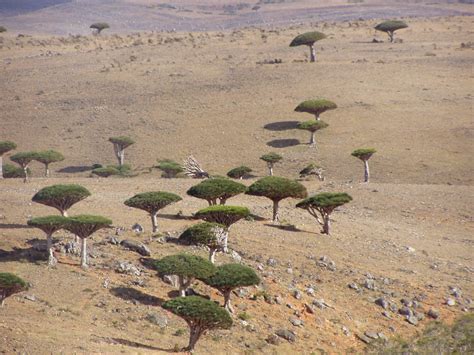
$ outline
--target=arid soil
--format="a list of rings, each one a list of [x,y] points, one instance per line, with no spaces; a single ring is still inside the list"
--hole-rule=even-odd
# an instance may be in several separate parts
[[[162,234],[174,237],[194,222],[191,215],[207,203],[185,195],[188,188],[199,181],[188,179],[161,179],[158,171],[149,169],[162,157],[180,161],[192,153],[210,173],[222,175],[241,163],[252,167],[257,178],[266,174],[266,168],[259,156],[272,150],[284,156],[274,173],[293,178],[311,161],[325,168],[326,181],[303,181],[310,194],[322,191],[346,191],[354,200],[334,213],[332,236],[321,235],[314,219],[304,211],[293,208],[297,200],[283,200],[281,213],[286,230],[271,225],[270,200],[242,195],[229,200],[228,204],[247,206],[256,217],[232,226],[229,243],[245,263],[259,270],[263,285],[232,296],[238,309],[233,330],[212,332],[199,342],[196,353],[303,353],[363,351],[365,333],[410,337],[432,321],[428,315],[415,326],[398,313],[374,304],[379,296],[401,308],[403,299],[412,302],[412,308],[425,315],[431,307],[439,310],[441,320],[447,322],[472,309],[474,256],[473,190],[472,45],[473,19],[466,16],[408,19],[409,28],[395,33],[399,43],[388,43],[385,35],[372,30],[377,20],[341,22],[329,21],[311,25],[294,25],[273,30],[253,28],[219,32],[143,33],[64,37],[0,35],[0,140],[14,140],[20,151],[52,148],[61,151],[67,159],[53,167],[53,178],[43,180],[41,165],[32,164],[34,177],[28,185],[17,179],[0,181],[0,271],[14,272],[33,284],[29,291],[7,299],[0,313],[0,350],[6,353],[160,353],[187,345],[187,324],[158,307],[175,291],[141,263],[139,254],[107,242],[114,230],[99,232],[93,238],[90,270],[80,270],[78,257],[59,253],[60,264],[49,270],[41,252],[35,251],[44,239],[41,231],[25,227],[28,218],[57,212],[30,201],[35,191],[54,183],[78,183],[90,189],[92,196],[73,207],[70,214],[87,213],[105,215],[127,230],[117,238],[140,240],[152,250],[152,259],[182,251],[206,255],[203,249],[184,247],[151,236],[149,219],[144,212],[127,208],[122,201],[139,192],[162,190],[178,193],[184,200],[163,210],[159,220]],[[135,138],[137,143],[126,150],[126,158],[139,176],[130,178],[91,179],[89,168],[92,163],[115,164],[113,151],[107,137],[124,134]],[[333,100],[340,107],[321,116],[330,126],[317,133],[317,148],[308,147],[309,133],[293,129],[295,122],[310,119],[310,115],[292,112],[300,101],[321,96]],[[287,47],[296,34],[313,29],[325,32],[330,38],[317,43],[318,63],[308,64],[308,49]],[[363,164],[349,154],[357,147],[376,147],[377,152],[371,160],[372,182],[362,185]],[[296,342],[267,343],[266,338],[281,328],[295,332]],[[129,261],[140,269],[139,276],[117,273],[117,263]],[[192,289],[219,301],[223,297],[198,282]],[[140,236],[131,231],[133,223],[140,223],[147,229]],[[232,255],[217,254],[217,263],[234,262]],[[73,237],[60,231],[57,240],[70,241]],[[149,319],[169,320],[163,328]],[[256,64],[279,58],[282,64]],[[456,301],[454,307],[446,304],[448,297]],[[293,325],[294,318],[304,321],[300,326]],[[302,294],[299,300],[293,296],[296,289]]]

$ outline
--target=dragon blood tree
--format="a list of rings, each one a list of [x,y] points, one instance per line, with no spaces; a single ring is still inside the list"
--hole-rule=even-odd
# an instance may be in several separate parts
[[[314,115],[316,120],[319,121],[320,119],[320,114],[330,110],[336,109],[337,105],[333,102],[329,100],[323,99],[316,99],[304,101],[297,106],[294,111],[299,112],[309,113]]]
[[[389,20],[381,23],[375,26],[375,30],[387,33],[391,42],[393,42],[393,40],[394,32],[400,29],[403,29],[408,27],[408,25],[404,22],[400,20]]]
[[[208,285],[220,291],[224,297],[224,306],[229,312],[233,313],[233,309],[231,305],[231,293],[235,288],[246,287],[256,285],[260,282],[260,279],[252,268],[239,264],[225,264],[217,267],[217,271],[210,277],[202,280]]]
[[[316,51],[314,47],[314,43],[323,39],[327,38],[327,36],[323,33],[316,31],[312,31],[314,32],[307,32],[299,35],[294,38],[290,44],[290,47],[294,47],[304,45],[308,46],[310,50],[310,62],[315,62],[316,60]]]
[[[28,182],[29,177],[28,172],[28,166],[31,161],[35,160],[37,153],[35,152],[29,151],[31,152],[20,152],[15,154],[10,157],[10,161],[11,160],[19,165],[23,169],[24,173],[24,183]]]
[[[40,189],[33,197],[31,201],[55,208],[60,211],[61,215],[65,217],[68,217],[67,210],[73,205],[91,195],[91,193],[85,188],[79,185],[73,184],[57,184]]]
[[[45,165],[45,177],[49,177],[50,175],[49,164],[62,161],[66,158],[60,153],[56,151],[52,150],[46,150],[48,151],[43,151],[37,152],[37,153],[34,160],[35,160]]]
[[[125,136],[119,136],[117,137],[113,137],[109,138],[109,142],[113,143],[114,151],[120,167],[123,166],[124,162],[125,154],[125,149],[135,143],[135,142],[132,138]]]
[[[179,293],[181,297],[185,297],[187,288],[190,286],[195,279],[204,279],[209,277],[216,272],[215,266],[209,261],[199,256],[187,254],[178,254],[167,256],[154,262],[154,265],[159,274],[163,276],[168,275],[174,275],[178,276],[179,282]]]
[[[275,164],[279,162],[283,159],[283,157],[276,153],[272,152],[271,153],[265,154],[259,158],[267,163],[267,167],[269,170],[269,176],[273,176],[273,169]]]
[[[90,26],[91,29],[95,30],[95,32],[98,36],[103,30],[111,28],[110,27],[109,24],[104,22],[98,22],[100,23],[95,23]]]
[[[303,200],[296,205],[297,208],[305,209],[316,219],[319,224],[323,226],[322,234],[330,235],[330,217],[333,211],[337,208],[351,201],[352,197],[346,193],[335,193],[327,192],[314,195]]]
[[[240,183],[231,180],[226,178],[209,178],[190,188],[187,192],[188,195],[192,196],[197,198],[206,200],[210,206],[216,205],[218,199],[220,205],[225,205],[227,199],[242,193],[246,191],[246,186]]]
[[[307,190],[302,184],[296,181],[281,177],[268,176],[261,179],[250,185],[246,193],[249,195],[266,197],[273,201],[273,223],[279,223],[279,202],[284,199],[289,198],[303,198],[307,196]]]
[[[7,153],[12,150],[16,149],[17,145],[13,142],[9,141],[0,141],[0,179],[3,179],[3,156],[6,152]]]
[[[350,154],[364,162],[364,182],[368,183],[370,179],[370,175],[368,161],[371,157],[377,151],[373,148],[361,148],[355,150]]]
[[[180,235],[179,240],[182,244],[204,246],[209,247],[209,261],[214,264],[215,262],[215,255],[217,251],[222,251],[224,246],[227,231],[225,226],[217,223],[207,222],[203,222],[194,225],[188,228]]]
[[[223,251],[227,253],[228,237],[228,232],[231,226],[232,225],[240,220],[249,216],[250,212],[246,207],[220,205],[216,206],[211,206],[204,209],[199,210],[194,216],[205,221],[213,223],[217,223],[225,226],[226,230],[223,237]]]
[[[182,166],[178,163],[172,160],[167,159],[158,161],[158,165],[155,167],[162,171],[162,177],[167,178],[174,178],[179,174],[184,172],[184,170]]]
[[[228,177],[241,180],[245,177],[249,175],[252,171],[252,169],[246,166],[240,166],[230,170],[227,174]]]
[[[50,266],[56,265],[57,261],[54,256],[52,244],[52,235],[57,231],[63,229],[68,221],[66,217],[60,216],[47,216],[35,218],[28,220],[27,224],[32,227],[40,229],[46,234],[47,238],[48,264]]]
[[[138,194],[129,199],[124,202],[124,204],[130,207],[140,209],[148,212],[151,218],[152,224],[152,232],[154,233],[158,231],[157,219],[157,215],[160,210],[169,205],[177,202],[182,200],[181,197],[175,194],[167,192],[158,191],[156,192],[147,192]]]
[[[297,128],[303,130],[309,131],[311,133],[309,145],[313,147],[317,146],[316,145],[315,138],[315,133],[319,130],[328,127],[328,124],[323,121],[319,120],[311,120],[303,122],[302,122],[298,124]]]
[[[67,218],[67,222],[63,228],[66,229],[77,236],[81,239],[81,268],[88,268],[87,261],[87,238],[100,229],[110,228],[113,222],[109,219],[101,216],[89,215],[80,215],[76,216]]]
[[[28,283],[23,280],[19,277],[11,273],[0,273],[0,306],[3,307],[5,299],[13,294],[21,292],[27,290],[29,287]]]
[[[233,323],[232,319],[227,311],[220,307],[214,302],[198,296],[190,296],[183,298],[176,298],[165,302],[162,306],[165,309],[184,319],[190,328],[190,337],[188,346],[182,350],[192,352],[201,336],[203,334],[207,331],[213,329],[230,329]]]

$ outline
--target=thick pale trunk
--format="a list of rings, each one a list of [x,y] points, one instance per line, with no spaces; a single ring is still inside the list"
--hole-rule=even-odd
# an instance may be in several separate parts
[[[123,165],[124,159],[124,149],[120,149],[122,148],[117,144],[114,144],[114,151],[120,167]]]
[[[119,166],[122,167],[124,163],[124,150],[122,150],[120,151],[119,162]]]
[[[271,163],[267,163],[267,164],[269,171],[269,176],[273,176],[273,164]]]
[[[315,132],[311,132],[310,143],[309,142],[310,146],[314,147],[315,145]]]
[[[309,46],[310,50],[310,62],[315,62],[316,60],[316,51],[313,44]]]
[[[154,233],[158,232],[157,217],[157,213],[153,213],[149,216],[151,216],[152,226],[152,232]]]
[[[26,166],[23,167],[24,174],[24,178],[23,182],[26,183],[28,182],[28,167]]]
[[[235,312],[234,311],[231,305],[230,296],[231,298],[231,290],[227,290],[223,292],[224,296],[224,308],[230,312],[231,313]]]
[[[68,217],[68,214],[66,210],[61,210],[61,213],[63,217]]]
[[[48,265],[51,266],[55,266],[57,263],[57,261],[55,257],[54,256],[52,242],[52,236],[53,235],[49,234],[47,236],[47,242],[48,260]]]
[[[324,220],[323,229],[323,234],[325,234],[329,235],[330,233],[330,216],[328,214],[324,214],[326,215],[323,215],[323,222]]]
[[[273,201],[273,223],[278,223],[279,221],[279,201]]]
[[[3,179],[4,178],[3,173],[3,158],[4,157],[0,156],[0,179]]]
[[[391,44],[392,42],[393,44],[393,32],[390,31],[386,33],[388,34]]]
[[[229,229],[226,229],[224,233],[223,241],[222,250],[224,253],[228,253],[228,241]]]
[[[320,114],[319,113],[315,113],[315,120],[319,121],[320,119]]]
[[[179,281],[179,293],[180,297],[185,297],[187,288],[190,286],[192,280],[191,279],[187,280],[182,276],[180,276],[178,277]]]
[[[370,178],[370,174],[369,169],[368,160],[364,160],[364,182],[368,183]]]
[[[86,238],[82,238],[81,249],[81,267],[83,268],[87,268],[87,240]]]
[[[215,262],[215,257],[217,250],[214,248],[210,248],[209,255],[209,260],[213,265]]]
[[[47,164],[45,164],[45,177],[49,177],[50,176],[49,165]]]
[[[190,337],[188,346],[184,349],[183,350],[192,352],[194,349],[196,344],[203,332],[199,326],[191,326],[190,329]]]

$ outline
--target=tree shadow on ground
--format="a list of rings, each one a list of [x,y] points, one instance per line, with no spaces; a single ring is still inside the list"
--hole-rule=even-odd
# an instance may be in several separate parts
[[[0,224],[0,229],[29,229],[34,228],[25,224],[7,223],[5,224]]]
[[[266,220],[266,218],[256,215],[251,213],[249,216],[255,221],[262,221]]]
[[[48,257],[44,251],[39,251],[36,247],[24,248],[18,248],[14,247],[11,251],[0,249],[0,262],[9,262],[13,261],[22,262],[29,262],[33,263],[38,264],[42,263],[43,261],[47,261]]]
[[[151,350],[162,351],[168,353],[170,353],[175,352],[174,348],[167,349],[153,346],[144,344],[138,342],[132,341],[125,339],[120,338],[102,337],[95,337],[94,341],[99,341],[114,345],[122,345],[131,347],[135,348]]]
[[[158,297],[147,294],[139,290],[133,288],[127,287],[115,287],[110,290],[111,294],[124,300],[129,301],[134,301],[144,305],[157,306],[161,306],[165,300]]]
[[[267,145],[274,148],[286,148],[288,147],[300,145],[302,143],[297,139],[277,139],[267,142]]]
[[[264,129],[266,129],[272,131],[283,131],[296,129],[298,124],[301,122],[297,121],[281,121],[279,122],[275,122],[264,125]]]
[[[270,224],[268,223],[263,225],[282,230],[293,232],[301,232],[304,231],[300,229],[293,225],[289,224],[283,224],[279,225],[275,224]]]
[[[57,170],[58,173],[76,173],[85,172],[93,170],[92,166],[69,166],[61,169]]]
[[[158,218],[162,218],[174,220],[192,220],[196,218],[193,216],[187,216],[180,214],[158,214],[157,216]]]

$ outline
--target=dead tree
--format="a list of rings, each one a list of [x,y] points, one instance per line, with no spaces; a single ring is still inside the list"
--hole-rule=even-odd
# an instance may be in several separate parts
[[[199,162],[191,155],[192,156],[190,156],[184,160],[183,166],[184,174],[188,176],[197,179],[209,178],[209,174],[205,171],[202,168]]]

